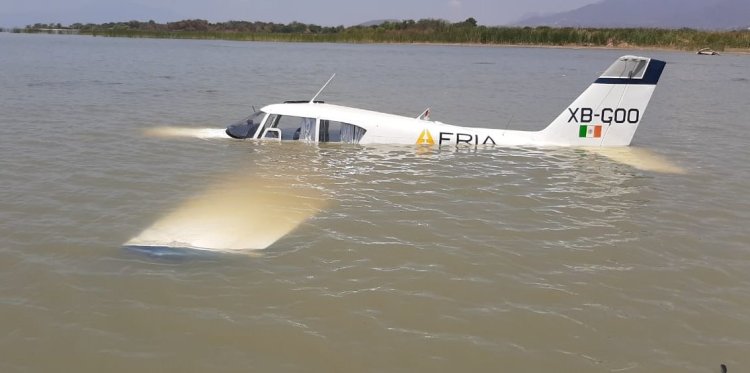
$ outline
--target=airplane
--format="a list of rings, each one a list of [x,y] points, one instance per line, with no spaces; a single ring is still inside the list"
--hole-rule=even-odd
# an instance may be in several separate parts
[[[579,147],[640,169],[671,173],[685,173],[681,168],[676,167],[643,149],[634,149],[629,146],[665,66],[665,62],[645,57],[625,56],[619,58],[587,89],[550,124],[540,131],[526,131],[463,127],[430,120],[430,108],[414,118],[330,104],[315,100],[336,75],[331,77],[310,101],[293,101],[265,106],[247,118],[222,130],[166,127],[149,130],[150,135],[173,137],[226,138],[319,143],[396,144],[479,146]],[[295,186],[294,176],[277,175],[277,180],[256,180],[253,174],[225,181],[184,203],[124,244],[126,248],[156,256],[184,255],[183,249],[201,252],[208,251],[237,253],[265,249],[326,206],[326,200],[315,187],[306,189]]]
[[[322,143],[333,142],[363,144],[390,144],[527,146],[618,147],[629,146],[636,131],[665,66],[666,62],[655,59],[628,55],[619,58],[590,86],[547,127],[538,131],[509,130],[458,126],[430,120],[430,108],[415,118],[325,103],[315,100],[336,75],[331,77],[310,101],[291,101],[265,106],[247,118],[226,128],[225,134],[236,139],[250,139]]]

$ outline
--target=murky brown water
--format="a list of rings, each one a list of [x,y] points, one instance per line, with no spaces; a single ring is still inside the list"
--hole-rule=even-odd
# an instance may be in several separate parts
[[[250,106],[310,97],[333,71],[339,75],[323,96],[328,101],[415,116],[431,105],[434,119],[461,125],[542,129],[623,51],[597,51],[421,46],[359,46],[116,39],[0,34],[0,372],[262,371],[329,371],[718,372],[722,362],[733,372],[746,371],[750,363],[750,201],[748,109],[750,58],[743,56],[706,57],[683,53],[641,52],[670,62],[634,141],[637,148],[668,159],[686,173],[662,173],[638,169],[599,154],[573,149],[540,149],[377,147],[256,143],[215,139],[170,139],[143,135],[145,130],[167,125],[195,128],[219,127],[249,114]],[[228,214],[260,203],[250,197],[252,189],[315,192],[318,212],[259,255],[226,254],[159,258],[124,249],[121,245],[170,212],[224,183],[247,183],[248,199],[234,186],[217,207]]]

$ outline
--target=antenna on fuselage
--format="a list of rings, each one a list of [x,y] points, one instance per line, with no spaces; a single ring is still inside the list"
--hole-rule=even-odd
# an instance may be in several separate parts
[[[321,88],[316,94],[309,102],[310,103],[314,103],[315,100],[322,92],[333,79],[334,78],[336,74],[334,73],[328,80]]]
[[[513,119],[514,119],[514,115],[511,115],[510,119],[508,121],[505,129],[508,130],[510,126]]]

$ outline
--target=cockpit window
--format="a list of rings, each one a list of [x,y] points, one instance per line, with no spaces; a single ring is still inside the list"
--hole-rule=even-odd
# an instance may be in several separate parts
[[[601,77],[611,78],[640,79],[642,79],[645,73],[649,60],[640,58],[630,57],[623,57],[618,60],[609,67]]]
[[[229,136],[239,139],[252,138],[255,134],[261,122],[267,114],[263,111],[259,111],[254,113],[248,117],[242,120],[227,127],[226,132]]]

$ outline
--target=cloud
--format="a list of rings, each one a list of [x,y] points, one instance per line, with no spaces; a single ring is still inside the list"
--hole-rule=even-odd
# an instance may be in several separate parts
[[[461,8],[462,6],[462,1],[460,0],[450,0],[449,3],[450,6],[454,8]]]

